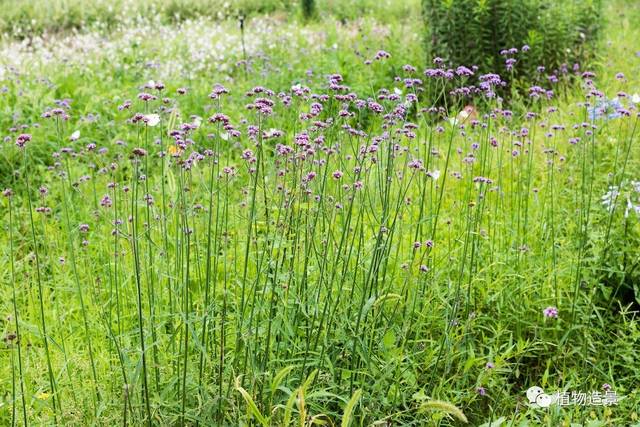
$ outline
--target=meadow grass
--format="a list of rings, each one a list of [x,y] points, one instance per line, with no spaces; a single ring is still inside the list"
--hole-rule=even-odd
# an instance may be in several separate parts
[[[607,8],[608,25],[596,65],[557,75],[574,85],[555,84],[542,74],[534,89],[511,97],[509,104],[492,95],[502,80],[492,75],[473,99],[447,97],[443,69],[422,57],[421,23],[400,12],[385,16],[386,3],[363,16],[326,13],[305,25],[280,13],[250,16],[244,23],[195,15],[177,23],[161,15],[104,26],[99,23],[80,33],[6,38],[2,43],[0,122],[5,139],[0,145],[1,293],[2,329],[0,422],[4,425],[482,425],[633,425],[638,423],[638,259],[640,196],[638,128],[640,98],[637,5],[619,0]],[[615,391],[620,401],[612,406],[531,407],[524,392],[533,385],[553,391]],[[49,13],[32,0],[11,6],[26,14]],[[467,87],[465,76],[454,76],[454,85]],[[459,113],[470,102],[478,112]]]
[[[12,37],[23,38],[41,34],[53,34],[68,31],[86,31],[87,28],[109,30],[121,26],[131,26],[140,21],[157,20],[165,24],[174,24],[203,17],[207,17],[219,22],[244,16],[249,18],[266,14],[276,14],[299,20],[304,20],[303,12],[300,2],[293,0],[111,0],[92,0],[88,2],[80,0],[52,0],[45,3],[41,0],[4,0],[3,5],[3,12],[0,16],[0,34]],[[388,23],[406,18],[419,12],[419,1],[415,0],[400,2],[389,0],[376,1],[368,0],[357,0],[346,2],[331,0],[316,0],[314,10],[314,16],[331,17],[343,21],[352,20],[364,15],[375,15],[378,19]]]

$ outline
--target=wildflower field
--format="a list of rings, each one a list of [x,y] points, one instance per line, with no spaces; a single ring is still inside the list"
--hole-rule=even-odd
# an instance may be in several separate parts
[[[303,18],[297,1],[81,1],[8,0],[0,8],[0,380],[0,425],[5,426],[314,426],[640,426],[640,27],[640,4],[631,0],[604,1],[601,36],[589,61],[563,64],[555,70],[538,65],[527,82],[515,74],[536,55],[536,45],[500,46],[500,73],[484,72],[473,64],[452,63],[426,53],[421,1],[317,1],[312,18]]]

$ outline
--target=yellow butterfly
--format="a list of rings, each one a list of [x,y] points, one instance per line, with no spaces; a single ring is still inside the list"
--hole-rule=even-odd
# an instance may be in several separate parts
[[[181,155],[183,152],[183,150],[179,147],[175,145],[170,145],[168,149],[169,154],[173,157],[177,157]]]

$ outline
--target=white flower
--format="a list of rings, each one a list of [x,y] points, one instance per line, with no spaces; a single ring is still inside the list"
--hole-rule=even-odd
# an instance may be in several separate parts
[[[77,130],[73,132],[70,137],[69,136],[70,141],[75,141],[79,139],[80,135],[80,131],[78,130]]]
[[[433,172],[429,172],[426,174],[432,178],[432,179],[437,180],[440,176],[440,171],[438,170],[434,170]]]
[[[160,121],[160,116],[157,114],[149,114],[144,116],[144,120],[147,125],[153,127],[157,125]]]
[[[268,138],[272,138],[277,136],[280,134],[279,130],[274,128],[270,128],[269,130],[265,132],[265,136]]]
[[[615,186],[610,186],[608,192],[601,197],[601,201],[604,206],[609,212],[613,212],[614,208],[615,208],[615,204],[620,193],[619,187]]]

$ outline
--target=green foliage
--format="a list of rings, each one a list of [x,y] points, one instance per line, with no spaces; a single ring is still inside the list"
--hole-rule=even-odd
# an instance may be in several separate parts
[[[305,19],[308,19],[312,18],[315,13],[315,1],[313,0],[301,0],[302,12]]]
[[[386,130],[400,150],[384,141],[375,163],[367,164],[364,190],[352,193],[330,176],[338,168],[351,178],[362,142],[331,126],[324,145],[341,150],[311,168],[327,172],[325,191],[321,172],[310,185],[321,201],[306,201],[298,178],[307,172],[304,162],[278,163],[272,149],[308,127],[297,119],[308,104],[295,99],[290,109],[279,104],[263,126],[282,130],[287,137],[265,143],[265,162],[256,175],[247,174],[241,151],[259,148],[247,138],[229,145],[205,119],[219,109],[208,97],[214,82],[223,82],[230,92],[219,108],[235,122],[255,123],[244,94],[257,84],[287,94],[292,84],[308,85],[315,94],[325,93],[329,73],[341,73],[353,92],[364,99],[376,96],[380,88],[409,93],[394,77],[403,76],[402,65],[425,63],[421,49],[422,22],[404,19],[417,0],[317,0],[318,17],[304,25],[276,16],[253,18],[247,8],[247,75],[236,64],[243,56],[236,19],[196,21],[201,29],[135,24],[135,35],[108,27],[98,33],[109,41],[93,47],[81,36],[83,52],[63,43],[66,55],[50,61],[37,61],[61,35],[50,36],[0,82],[0,127],[6,140],[0,144],[0,191],[11,186],[15,198],[0,197],[0,336],[6,340],[19,324],[19,347],[4,340],[0,360],[0,425],[23,425],[20,401],[24,398],[29,425],[145,425],[148,401],[153,425],[318,425],[559,426],[632,425],[638,421],[640,322],[611,293],[619,283],[637,286],[640,224],[633,211],[625,216],[627,194],[638,200],[630,185],[640,167],[636,118],[597,121],[593,139],[573,146],[566,140],[587,130],[570,126],[584,121],[584,94],[576,85],[565,96],[530,106],[540,119],[496,118],[488,128],[469,126],[462,135],[445,121],[440,135],[420,116],[414,140],[397,135],[403,124],[382,130],[380,117],[364,109],[348,121],[374,138]],[[607,7],[612,18],[606,61],[594,82],[608,96],[639,91],[638,59],[640,6],[631,0],[616,0]],[[192,138],[200,151],[220,142],[219,161],[203,160],[188,173],[158,155],[169,131],[192,119],[191,113],[204,119]],[[527,407],[524,391],[533,384],[548,390],[600,391],[606,381],[622,398],[617,407],[574,406],[545,410]],[[135,96],[147,81],[163,79],[170,105],[157,100],[147,107],[162,114],[163,122],[147,134],[126,120],[147,108]],[[62,98],[72,99],[71,117],[58,136],[53,122],[40,116]],[[610,185],[622,185],[625,190],[613,215],[602,206],[601,198]],[[148,145],[150,153],[139,165],[149,172],[143,181],[134,179],[131,149]],[[432,181],[405,166],[411,158],[423,158],[441,177]],[[32,134],[26,167],[14,140],[22,130]],[[182,9],[209,0],[172,0],[175,22],[188,18]],[[70,14],[68,23],[95,20],[92,0],[81,14]],[[146,343],[149,398],[143,397],[142,341]],[[334,118],[343,105],[330,100],[319,119]],[[241,171],[226,184],[216,173],[227,165]],[[44,342],[49,342],[55,387],[50,387]],[[391,58],[362,66],[379,48],[391,53]],[[434,248],[414,249],[414,240],[425,241],[437,229]],[[100,196],[117,192],[112,208],[99,207]],[[206,303],[207,259],[211,259],[210,303]],[[542,310],[551,304],[559,309],[558,318],[545,318]],[[465,164],[472,143],[478,141],[475,163]],[[109,149],[104,155],[84,149],[90,142]],[[555,123],[567,125],[550,139],[544,135]],[[53,157],[63,147],[72,147],[79,155]],[[387,204],[389,230],[378,238]],[[26,55],[15,43],[4,49],[13,56]],[[84,297],[88,328],[84,324],[77,282]],[[93,347],[97,382],[91,372],[89,338]],[[515,137],[523,126],[531,129],[530,140]],[[116,109],[126,98],[135,101],[130,111]],[[492,178],[491,187],[473,181],[475,175]],[[34,205],[35,232],[31,229],[28,201]],[[141,294],[142,322],[137,319],[137,296]],[[47,216],[35,211],[41,205],[53,209]],[[79,142],[68,139],[75,129],[82,133]],[[224,57],[197,55],[218,49]],[[146,204],[144,194],[154,194],[154,206]],[[625,72],[626,81],[615,80],[615,72]],[[420,257],[431,270],[419,272]],[[79,224],[90,224],[89,233],[80,232]],[[189,88],[186,95],[175,95],[178,87]],[[193,17],[208,11],[193,6]],[[42,275],[42,292],[38,291],[37,271]],[[499,140],[496,148],[488,144],[491,135]],[[251,216],[251,194],[258,206]],[[521,156],[511,156],[521,142]],[[291,8],[299,18],[298,0]],[[38,7],[28,14],[50,12]],[[357,194],[351,211],[349,195]],[[120,233],[111,234],[120,219]],[[84,120],[90,112],[100,119]]]
[[[449,66],[479,66],[479,72],[505,74],[505,56],[499,54],[501,50],[528,45],[531,49],[519,57],[511,78],[533,79],[537,66],[545,66],[548,71],[557,70],[564,64],[582,63],[593,55],[593,47],[601,25],[601,0],[572,0],[562,1],[540,0],[423,0],[423,14],[426,24],[426,37],[427,57],[442,57]]]
[[[214,0],[136,0],[95,0],[91,1],[77,0],[4,0],[2,4],[2,13],[0,13],[0,32],[21,36],[51,32],[85,29],[92,26],[113,28],[120,24],[127,23],[140,19],[154,20],[163,23],[181,22],[203,16],[207,16],[219,20],[232,18],[241,13],[251,16],[278,11],[288,11],[295,6],[295,0],[240,0],[236,1]]]
[[[0,16],[0,33],[22,38],[45,33],[54,33],[75,30],[86,30],[91,28],[114,29],[124,25],[132,25],[141,19],[165,24],[183,22],[201,17],[207,17],[221,21],[243,15],[249,18],[263,14],[279,14],[288,18],[296,16],[295,11],[301,6],[303,17],[308,18],[316,15],[333,16],[341,20],[351,20],[367,15],[373,15],[381,21],[386,22],[403,19],[416,13],[419,8],[419,0],[411,0],[401,3],[393,1],[361,0],[347,2],[336,0],[233,0],[91,0],[2,0]]]
[[[640,245],[640,222],[635,212],[635,207],[638,203],[640,183],[624,181],[620,184],[611,186],[603,199],[607,204],[607,209],[600,207],[600,214],[592,232],[591,241],[591,265],[593,277],[597,281],[599,293],[596,302],[604,308],[624,311],[628,309],[636,311],[640,309],[640,255],[637,250]]]

